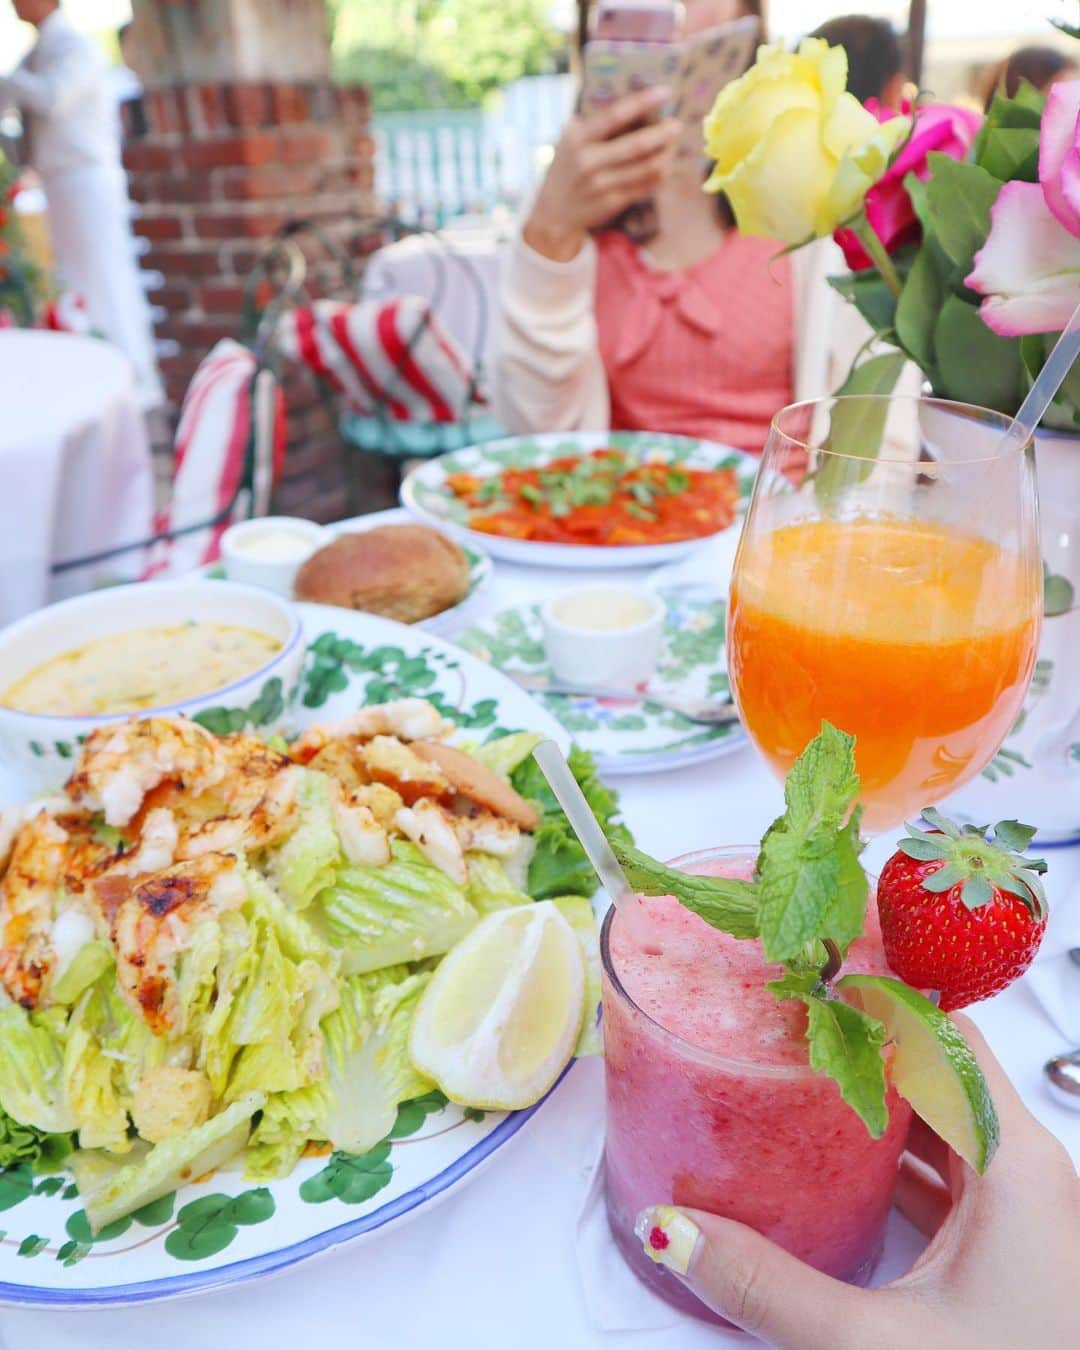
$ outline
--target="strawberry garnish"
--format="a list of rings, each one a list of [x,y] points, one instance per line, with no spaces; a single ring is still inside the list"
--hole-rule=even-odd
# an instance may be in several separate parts
[[[1040,877],[1046,870],[1046,862],[1023,855],[1036,830],[1016,821],[998,822],[991,837],[987,826],[958,826],[930,807],[922,813],[932,828],[926,832],[907,825],[908,834],[880,873],[877,900],[885,952],[890,967],[904,981],[918,989],[939,991],[941,1009],[954,1010],[998,993],[1025,972],[1038,949],[1046,926],[1046,901]]]

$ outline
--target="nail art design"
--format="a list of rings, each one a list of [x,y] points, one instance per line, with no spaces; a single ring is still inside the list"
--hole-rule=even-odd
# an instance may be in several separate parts
[[[635,1234],[642,1242],[645,1253],[654,1261],[681,1276],[687,1275],[701,1234],[699,1228],[679,1210],[669,1205],[659,1205],[646,1208],[639,1214],[634,1227]]]

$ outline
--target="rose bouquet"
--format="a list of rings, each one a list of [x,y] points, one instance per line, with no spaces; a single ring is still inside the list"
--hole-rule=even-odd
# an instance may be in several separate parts
[[[890,392],[907,358],[919,366],[936,395],[1014,414],[1080,297],[1080,82],[1057,85],[1047,98],[1025,85],[1013,99],[998,96],[985,120],[963,108],[921,103],[903,114],[859,103],[846,89],[846,54],[818,39],[806,39],[796,53],[763,46],[752,69],[722,91],[706,123],[706,147],[715,164],[707,188],[726,194],[742,233],[774,237],[790,248],[833,234],[851,271],[829,281],[857,307],[888,351],[858,366],[845,387],[847,392]],[[1068,431],[1080,427],[1080,370],[1068,378],[1044,423]]]
[[[810,38],[794,53],[766,45],[751,70],[723,90],[705,124],[706,147],[715,164],[706,188],[725,193],[742,232],[777,238],[788,250],[833,235],[849,268],[829,283],[859,310],[872,330],[839,394],[891,394],[908,359],[918,367],[935,396],[1015,414],[1080,299],[1080,82],[1056,84],[1047,97],[1024,85],[1013,99],[998,95],[985,119],[961,108],[920,103],[901,114],[859,103],[846,89],[846,54]],[[1021,775],[1028,807],[1039,816],[1048,839],[1080,841],[1080,682],[1074,677],[1080,632],[1080,363],[1065,380],[1036,437],[1045,578],[1045,623],[1026,705],[983,778],[962,789],[961,810],[1007,814],[991,794]],[[868,425],[857,405],[835,406],[828,431],[830,447],[861,458],[876,454],[887,415],[884,401]],[[818,473],[815,491],[827,494],[831,480]]]

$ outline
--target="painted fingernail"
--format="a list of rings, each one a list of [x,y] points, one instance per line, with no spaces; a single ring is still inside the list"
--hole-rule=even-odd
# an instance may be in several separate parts
[[[655,1262],[683,1277],[687,1274],[702,1235],[700,1229],[681,1211],[667,1204],[645,1208],[638,1216],[634,1228],[635,1234],[642,1242],[645,1253]]]

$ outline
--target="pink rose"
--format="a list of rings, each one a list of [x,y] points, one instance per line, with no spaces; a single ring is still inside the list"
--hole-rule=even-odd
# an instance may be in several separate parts
[[[1048,95],[1040,132],[1039,183],[1011,182],[1004,184],[991,211],[991,229],[983,248],[975,255],[974,268],[965,284],[984,297],[979,313],[991,331],[1006,337],[1058,332],[1066,325],[1080,299],[1080,80],[1055,84]]]
[[[981,115],[966,109],[942,104],[927,104],[904,110],[914,116],[914,130],[883,177],[866,194],[865,207],[868,222],[890,254],[920,238],[920,225],[904,185],[904,178],[911,172],[924,181],[931,175],[926,156],[931,152],[939,152],[962,160],[970,150],[982,122]],[[839,229],[834,236],[843,251],[848,266],[854,271],[868,270],[873,264],[852,229]],[[871,99],[865,105],[881,122],[887,121],[899,114]]]

